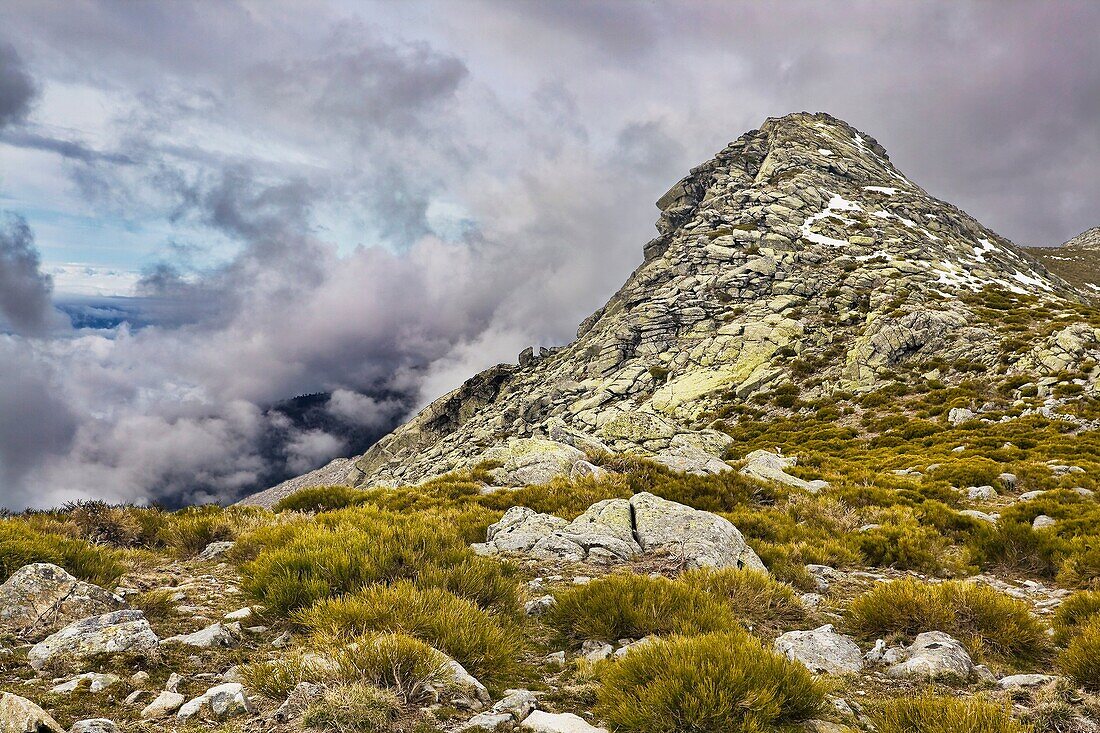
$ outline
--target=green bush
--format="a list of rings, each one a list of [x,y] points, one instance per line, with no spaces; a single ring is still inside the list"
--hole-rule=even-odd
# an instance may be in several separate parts
[[[365,503],[367,494],[362,490],[346,486],[320,486],[302,489],[278,501],[273,508],[274,512],[292,511],[317,513],[350,507]]]
[[[37,531],[29,527],[18,518],[0,519],[0,582],[25,565],[33,563],[50,563],[60,566],[78,578],[100,585],[110,585],[120,577],[126,570],[123,554],[117,550],[97,546],[85,541]]]
[[[857,535],[857,543],[867,563],[879,567],[891,567],[903,570],[914,570],[935,575],[942,575],[957,570],[960,564],[953,557],[950,542],[934,527],[922,523],[912,516],[907,514]]]
[[[1054,642],[1060,645],[1066,645],[1081,627],[1092,619],[1100,616],[1100,591],[1084,591],[1075,593],[1065,600],[1057,609],[1052,619],[1052,626],[1054,630]]]
[[[451,675],[444,656],[423,641],[403,633],[363,634],[337,650],[334,655],[340,678],[350,681],[362,681],[377,687],[390,689],[405,703],[414,704],[423,700],[433,687],[450,679]]]
[[[323,600],[297,615],[296,620],[316,635],[348,637],[371,632],[399,632],[421,639],[454,658],[482,681],[500,681],[516,673],[518,659],[525,647],[524,635],[512,621],[496,617],[467,600],[439,588],[419,588],[409,582],[398,582],[388,586],[372,586],[355,594]]]
[[[791,587],[774,579],[765,573],[746,569],[723,569],[719,570],[699,569],[684,573],[679,580],[689,586],[698,588],[719,599],[729,608],[738,619],[757,629],[776,629],[803,621],[808,613]]]
[[[242,565],[243,589],[273,612],[284,615],[309,606],[318,600],[356,591],[370,584],[412,578],[422,571],[455,565],[475,556],[462,540],[434,522],[416,515],[401,515],[365,508],[321,514],[315,522],[259,532],[263,539],[251,539],[255,559]]]
[[[282,654],[278,659],[250,663],[239,666],[241,677],[247,688],[271,700],[284,701],[300,682],[322,682],[336,677],[335,671],[330,669],[301,653]]]
[[[1060,657],[1061,668],[1080,685],[1091,690],[1100,690],[1100,616],[1094,615],[1082,626]]]
[[[485,557],[471,556],[447,566],[425,568],[417,575],[416,584],[423,588],[441,588],[473,602],[483,609],[506,615],[518,616],[522,611],[514,568],[499,561]]]
[[[653,641],[634,650],[617,662],[609,663],[600,678],[596,712],[614,730],[626,733],[757,733],[763,731],[792,729],[799,723],[813,717],[820,710],[826,690],[803,666],[764,648],[758,641],[744,633],[724,633]]]
[[[304,726],[334,733],[387,733],[393,730],[393,724],[401,711],[400,701],[394,693],[369,684],[357,682],[325,689],[320,698],[309,703],[302,720]]]
[[[954,636],[974,654],[989,653],[999,658],[1025,660],[1039,659],[1047,649],[1047,637],[1042,626],[1031,614],[1026,604],[985,586],[957,581],[929,584],[912,579],[904,579],[880,585],[853,600],[846,613],[846,623],[853,631],[869,636],[883,636],[894,633],[901,633],[911,637],[925,631],[939,630]]]
[[[696,634],[725,630],[735,626],[738,621],[728,606],[701,589],[665,578],[631,574],[616,574],[565,590],[557,595],[557,603],[549,611],[546,620],[563,642],[579,643],[591,639],[614,641],[621,638],[641,638],[649,635]]]
[[[975,697],[940,696],[929,692],[913,696],[903,696],[880,704],[872,710],[871,717],[879,733],[1028,733],[1028,728],[1012,718],[1007,707]]]
[[[164,521],[157,535],[161,543],[182,557],[192,557],[198,554],[209,544],[213,542],[232,540],[235,536],[234,526],[221,507],[211,505],[187,508],[163,517]]]

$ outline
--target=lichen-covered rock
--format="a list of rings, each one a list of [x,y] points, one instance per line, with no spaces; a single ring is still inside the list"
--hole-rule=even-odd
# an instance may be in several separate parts
[[[104,673],[88,672],[75,677],[50,689],[52,694],[66,694],[74,692],[79,689],[84,689],[91,693],[98,693],[122,681],[117,675]]]
[[[92,718],[78,721],[72,725],[69,733],[118,733],[119,729],[117,725],[113,720],[105,718]]]
[[[829,486],[828,482],[821,480],[807,481],[786,473],[786,469],[797,465],[797,457],[792,456],[786,457],[773,452],[762,450],[754,450],[745,457],[745,465],[741,468],[741,473],[759,480],[778,483],[815,493]]]
[[[491,471],[494,481],[498,484],[508,486],[520,486],[546,484],[558,477],[569,476],[575,464],[585,460],[586,456],[583,452],[573,446],[542,438],[517,438],[508,440],[505,444],[486,451],[483,456],[483,460],[499,462],[501,466]]]
[[[620,563],[645,554],[672,558],[686,567],[747,567],[765,571],[764,566],[734,525],[724,518],[643,492],[628,499],[613,499],[597,502],[572,522],[523,507],[511,507],[499,521],[488,528],[486,543],[474,545],[476,551],[483,554],[520,553],[539,559],[585,561],[601,564]]]
[[[185,696],[175,691],[166,689],[162,691],[147,705],[141,710],[140,717],[144,720],[154,720],[166,717],[177,711],[183,704],[187,700]]]
[[[886,672],[893,677],[918,677],[930,679],[949,678],[967,679],[974,671],[975,667],[968,653],[963,645],[948,634],[937,631],[923,633],[917,636],[912,645],[906,648],[888,650],[882,659],[890,665]]]
[[[110,653],[124,653],[146,657],[154,657],[159,651],[159,639],[149,625],[142,612],[138,610],[122,610],[83,619],[70,624],[33,646],[28,653],[28,661],[34,669],[42,669],[48,665],[66,660],[76,660],[90,655]]]
[[[633,510],[634,531],[643,552],[667,555],[678,559],[688,568],[706,567],[723,568],[749,568],[766,572],[766,568],[753,550],[749,547],[741,533],[732,523],[720,516],[661,498],[647,492],[633,495],[629,502]]]
[[[28,699],[3,691],[0,695],[0,733],[64,733],[64,729],[47,713],[40,707]]]
[[[534,710],[521,724],[521,728],[539,733],[608,733],[605,728],[595,727],[577,715],[569,713],[554,714],[539,710]]]
[[[83,618],[125,608],[126,604],[123,599],[95,585],[79,580],[60,567],[49,563],[35,563],[24,566],[11,575],[0,587],[0,631],[13,634],[30,641],[36,641],[72,622]]]
[[[680,445],[671,447],[656,454],[652,460],[663,465],[676,472],[697,475],[706,475],[717,474],[732,470],[733,469],[719,457],[694,446],[688,445]]]
[[[840,675],[859,672],[863,667],[863,656],[857,644],[850,638],[836,632],[830,623],[812,630],[787,632],[778,637],[774,644],[775,650],[793,661],[798,661],[807,667],[811,672]]]
[[[192,633],[168,637],[162,640],[162,644],[176,643],[188,646],[205,649],[218,647],[227,648],[234,646],[238,643],[242,634],[239,622],[225,623],[218,622]]]
[[[238,715],[250,713],[251,707],[243,686],[238,683],[225,683],[209,689],[201,695],[190,700],[181,706],[176,714],[177,719],[184,721],[196,716],[220,720]]]

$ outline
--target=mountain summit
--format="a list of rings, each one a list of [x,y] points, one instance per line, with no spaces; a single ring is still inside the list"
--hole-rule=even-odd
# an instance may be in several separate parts
[[[1075,319],[1062,320],[1024,346],[989,315],[991,302],[1042,303],[1068,314],[1087,297],[1036,259],[950,204],[934,198],[895,168],[883,147],[871,137],[827,114],[800,113],[772,119],[742,136],[676,183],[659,201],[658,236],[644,246],[644,261],[606,305],[581,323],[575,342],[559,348],[523,351],[517,363],[494,366],[434,402],[357,459],[343,460],[244,500],[265,506],[304,486],[339,483],[353,486],[410,483],[487,460],[501,463],[500,484],[515,485],[545,478],[546,454],[556,455],[566,470],[578,470],[568,451],[609,451],[646,456],[675,467],[706,471],[706,457],[722,453],[723,435],[707,427],[719,419],[735,419],[730,407],[783,391],[804,400],[867,390],[908,370],[962,380],[967,371],[950,368],[963,362],[974,368],[1052,374],[1099,354],[1096,328]]]

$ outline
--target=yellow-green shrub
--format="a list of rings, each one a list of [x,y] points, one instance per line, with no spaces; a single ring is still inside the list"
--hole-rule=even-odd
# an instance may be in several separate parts
[[[695,634],[725,630],[736,625],[737,619],[727,605],[701,589],[665,578],[631,574],[615,574],[557,593],[557,603],[548,612],[546,620],[563,641],[577,643],[591,639],[614,641],[621,638],[640,638],[648,635]]]
[[[439,588],[418,588],[409,582],[398,582],[391,585],[374,585],[354,594],[323,600],[298,614],[296,620],[316,635],[347,637],[373,632],[399,632],[421,639],[456,659],[474,675],[487,681],[499,681],[515,673],[517,661],[525,646],[524,636],[512,620],[494,616],[471,602]]]
[[[366,501],[365,491],[346,486],[321,486],[302,489],[278,501],[272,509],[276,512],[290,511],[307,512],[320,512],[340,509],[361,504]]]
[[[912,637],[924,631],[942,631],[956,637],[974,654],[988,652],[998,657],[1031,660],[1041,657],[1047,648],[1047,637],[1041,625],[1031,614],[1026,604],[985,586],[964,582],[952,581],[930,585],[910,578],[879,585],[853,600],[846,613],[846,624],[855,632],[870,636],[882,636],[898,632]]]
[[[1060,658],[1061,668],[1079,684],[1090,690],[1100,690],[1100,616],[1094,615],[1084,624],[1070,642]]]
[[[341,678],[348,681],[362,681],[377,687],[390,689],[405,703],[414,703],[421,701],[430,688],[449,679],[450,673],[444,656],[423,641],[403,633],[377,633],[361,635],[335,651],[333,655]]]
[[[903,696],[881,703],[872,710],[871,717],[879,733],[1028,733],[1028,728],[1012,718],[1007,707],[975,697],[968,698],[940,696],[928,692],[915,696]]]
[[[1075,593],[1063,601],[1056,611],[1052,619],[1052,626],[1054,630],[1054,642],[1060,645],[1064,645],[1078,632],[1081,627],[1092,619],[1100,616],[1100,591],[1084,591]]]
[[[787,730],[815,715],[822,706],[825,690],[802,665],[764,648],[757,640],[742,632],[656,640],[637,648],[618,661],[607,665],[600,678],[596,713],[615,730],[624,733],[756,733],[760,731]]]
[[[701,590],[723,602],[739,620],[755,628],[779,628],[789,624],[795,624],[806,618],[806,610],[791,587],[772,578],[767,573],[746,569],[700,569],[686,572],[678,578],[683,583]]]
[[[158,539],[162,544],[182,557],[191,557],[199,553],[210,543],[231,540],[235,535],[234,527],[222,508],[214,505],[187,508],[163,517],[164,521],[158,532]]]
[[[119,551],[94,545],[86,541],[34,531],[18,518],[0,519],[0,583],[26,564],[43,562],[58,565],[77,577],[101,585],[109,585],[120,577],[126,570],[123,554]]]
[[[400,701],[394,693],[366,683],[355,682],[325,689],[320,697],[310,702],[303,715],[302,722],[307,728],[318,729],[335,733],[388,733],[393,730],[393,724],[401,711]]]

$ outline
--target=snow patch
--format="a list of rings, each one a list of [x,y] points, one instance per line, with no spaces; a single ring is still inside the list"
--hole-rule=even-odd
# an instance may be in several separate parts
[[[893,187],[877,186],[864,186],[863,190],[882,193],[888,195],[892,195],[896,194],[898,189]]]
[[[827,156],[832,156],[834,152],[829,149],[825,148],[819,148],[817,152],[822,155]]]
[[[859,204],[847,200],[837,194],[831,194],[831,197],[825,209],[806,218],[800,229],[802,237],[808,241],[833,247],[846,247],[849,243],[845,240],[841,240],[825,236],[811,231],[811,227],[818,221],[830,217],[838,219],[847,225],[855,223],[836,212],[862,210]]]

